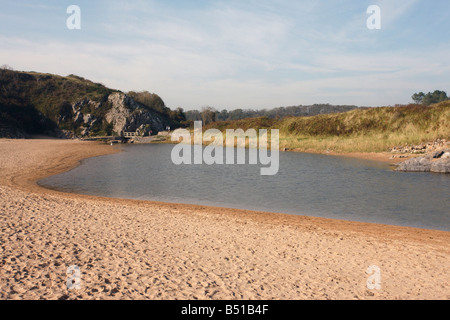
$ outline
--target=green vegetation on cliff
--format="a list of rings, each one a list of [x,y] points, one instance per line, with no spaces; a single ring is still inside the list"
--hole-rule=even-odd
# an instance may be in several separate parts
[[[35,134],[49,132],[56,128],[59,114],[64,114],[71,101],[74,101],[82,96],[96,96],[107,93],[103,86],[87,82],[77,77],[63,77],[47,74],[28,72],[30,73],[21,72],[5,69],[0,69],[0,125],[29,134]]]
[[[120,93],[120,91],[108,88],[100,83],[96,83],[75,75],[63,76],[33,72],[20,72],[5,68],[0,68],[0,136],[21,137],[34,134],[44,134],[55,135],[60,130],[66,130],[79,136],[83,131],[90,136],[101,135],[109,135],[114,134],[112,124],[106,120],[106,115],[112,107],[109,97],[114,93]],[[139,108],[150,111],[156,117],[162,120],[160,122],[174,127],[180,126],[178,118],[182,119],[182,110],[173,111],[166,107],[162,99],[157,94],[149,94],[152,100],[139,101]],[[142,95],[132,92],[135,97],[142,99]]]

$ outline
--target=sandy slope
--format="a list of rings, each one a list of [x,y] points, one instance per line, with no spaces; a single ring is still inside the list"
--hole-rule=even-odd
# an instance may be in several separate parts
[[[71,298],[94,299],[375,299],[449,299],[450,233],[446,232],[397,227],[277,214],[197,206],[102,198],[60,193],[40,188],[35,183],[36,179],[73,167],[81,158],[113,152],[111,146],[75,141],[49,140],[0,140],[0,299],[64,299]],[[66,269],[72,265],[79,265],[81,272],[81,289],[68,291],[66,285]],[[366,287],[367,267],[377,265],[381,271],[381,290],[370,290]]]

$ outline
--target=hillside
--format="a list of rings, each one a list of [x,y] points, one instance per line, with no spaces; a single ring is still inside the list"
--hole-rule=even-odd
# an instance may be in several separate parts
[[[251,118],[266,117],[272,119],[279,119],[287,117],[300,116],[312,116],[322,114],[328,114],[344,112],[359,108],[356,106],[348,105],[315,104],[304,106],[302,105],[298,106],[280,107],[267,110],[267,109],[258,110],[248,109],[238,109],[230,111],[226,110],[218,111],[211,107],[205,108],[201,111],[197,110],[186,111],[185,114],[187,120],[194,121],[201,121],[206,116],[204,115],[205,109],[209,112],[209,118],[214,118],[208,120],[219,121],[239,120]]]
[[[22,138],[34,134],[44,134],[56,136],[78,136],[119,135],[123,131],[133,131],[140,130],[146,133],[164,130],[166,125],[177,126],[167,115],[159,111],[164,104],[161,98],[154,94],[153,99],[155,106],[147,105],[137,102],[127,95],[117,90],[110,89],[99,83],[96,83],[74,75],[64,76],[31,72],[19,72],[6,69],[0,69],[0,137]]]
[[[215,122],[204,127],[203,129],[216,128],[220,130],[241,128],[245,130],[249,128],[262,129],[280,129],[280,147],[289,149],[306,150],[331,150],[339,152],[374,152],[387,151],[389,147],[411,144],[417,144],[438,139],[450,139],[450,100],[432,106],[412,105],[407,106],[357,109],[343,113],[322,115],[307,117],[290,117],[279,120],[271,119],[265,117],[232,121]]]

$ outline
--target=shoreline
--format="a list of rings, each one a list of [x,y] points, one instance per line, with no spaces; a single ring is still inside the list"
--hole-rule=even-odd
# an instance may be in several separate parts
[[[346,157],[364,160],[376,161],[378,162],[390,164],[392,166],[417,156],[418,155],[407,154],[405,158],[398,158],[400,157],[392,158],[394,154],[387,152],[359,152],[343,153],[332,151],[329,152],[325,151],[310,150],[304,151],[294,149],[293,152],[304,152],[309,153],[326,155],[342,157]]]
[[[389,165],[394,166],[409,159],[421,156],[424,154],[402,153],[396,153],[384,151],[382,152],[339,152],[332,150],[303,149],[303,148],[282,148],[278,151],[283,152],[290,152],[305,153],[325,155],[335,156],[346,157],[364,160],[368,160],[391,164]],[[135,144],[178,144],[177,142],[173,142],[167,139],[165,140],[161,140],[155,141],[148,143],[142,143],[138,142]],[[204,143],[201,145],[205,146],[209,145],[209,143]]]
[[[406,263],[414,254],[414,248],[423,253],[431,249],[436,253],[435,260],[442,262],[448,261],[450,233],[443,231],[383,225],[274,213],[191,205],[87,196],[50,190],[39,186],[36,182],[45,177],[63,172],[77,166],[82,159],[118,152],[109,146],[90,142],[55,140],[0,140],[0,149],[4,149],[0,158],[0,169],[3,173],[0,179],[0,192],[7,194],[2,199],[4,207],[14,207],[8,197],[17,198],[16,202],[25,201],[29,198],[34,199],[38,208],[48,201],[62,210],[59,215],[65,217],[61,223],[74,219],[72,215],[77,206],[86,207],[88,219],[83,221],[91,227],[96,226],[92,221],[102,220],[120,231],[122,227],[114,224],[110,217],[96,214],[94,208],[106,207],[120,221],[127,223],[129,218],[136,217],[151,229],[158,229],[160,224],[173,227],[161,229],[167,233],[204,235],[196,240],[201,242],[212,252],[220,251],[220,245],[214,249],[207,243],[218,242],[228,249],[228,242],[224,239],[230,239],[241,248],[240,253],[244,260],[237,262],[242,273],[251,266],[265,269],[248,252],[256,249],[260,244],[246,237],[251,234],[270,249],[274,249],[277,257],[282,252],[292,251],[292,239],[296,238],[303,243],[311,241],[320,248],[323,236],[326,243],[344,256],[350,254],[349,259],[356,255],[364,255],[362,248],[367,248],[363,243],[376,243],[373,256],[381,260],[379,250],[387,246],[406,246],[411,249],[412,256],[401,262]],[[255,289],[249,290],[247,285],[239,286],[238,278],[234,279],[231,286],[217,285],[224,277],[215,277],[218,293],[213,295],[205,292],[204,288],[196,290],[196,295],[189,290],[193,287],[184,288],[179,295],[169,290],[170,294],[164,291],[167,286],[159,286],[159,298],[185,298],[218,299],[240,297],[246,299],[293,298],[292,291],[269,290],[273,296]],[[360,299],[387,298],[400,298],[413,299],[419,291],[410,289],[410,293],[401,293],[393,288],[384,292],[368,292],[364,285],[365,276],[363,268],[357,278],[363,276],[355,291],[354,285],[347,288],[350,293],[333,291],[337,283],[324,283],[321,288],[329,293],[325,296],[320,294],[322,277],[314,278],[312,282],[317,288],[305,296],[298,291],[299,298],[311,298],[354,299],[353,292]],[[112,290],[107,290],[96,296],[103,299],[120,298],[150,298],[156,292],[142,294],[142,285],[136,285],[135,296],[118,292],[111,296]],[[7,282],[6,289],[0,289],[0,297],[14,299],[26,296],[26,291],[22,294]],[[215,256],[202,257],[200,251],[195,254],[204,259],[213,257],[213,264],[204,268],[211,270],[204,276],[207,281],[216,268],[223,270],[223,261]],[[450,298],[450,292],[444,287],[443,291],[428,290],[428,295],[432,298]],[[186,256],[192,249],[192,242],[178,240],[178,249]],[[274,284],[284,287],[277,279],[268,280],[261,275],[253,280],[274,288]],[[56,294],[46,297],[52,299],[62,294],[72,299],[75,295],[60,285]],[[111,237],[107,234],[103,234],[104,238],[97,239],[89,236],[79,238],[80,241],[91,244],[97,241],[101,242]],[[164,253],[167,241],[162,232],[158,239],[160,253]],[[179,250],[171,250],[175,265],[186,264],[186,259],[177,263]],[[93,288],[90,294],[86,289],[81,295],[85,300],[95,297],[96,292]],[[146,232],[141,230],[135,237],[124,237],[125,242],[139,238],[148,239],[142,235]],[[263,231],[271,235],[273,242],[261,237],[255,230]],[[438,275],[444,272],[436,264],[429,270]],[[306,245],[307,257],[322,252],[313,250]],[[233,228],[245,233],[241,240],[233,231]],[[184,224],[173,225],[170,219],[183,220]],[[283,265],[289,270],[295,255],[291,255],[290,262]],[[171,271],[173,267],[168,261],[162,268]],[[144,255],[133,252],[134,258],[144,259]],[[358,244],[360,250],[356,253],[352,247],[354,243]],[[333,269],[330,264],[337,263],[331,260],[323,263]],[[298,284],[303,283],[302,277],[296,277]],[[24,154],[31,154],[31,158],[23,159]],[[191,277],[186,269],[183,277]],[[217,237],[210,237],[208,232],[213,232]],[[298,247],[298,254],[306,248]],[[5,222],[14,217],[5,216]],[[288,277],[289,273],[282,272],[283,277]],[[1,274],[1,281],[5,282],[4,274]],[[29,204],[26,210],[34,210]],[[198,278],[201,272],[193,272]],[[116,247],[107,247],[114,252]],[[195,227],[184,225],[194,223]],[[271,264],[278,264],[276,258]],[[310,279],[314,272],[305,278]],[[449,280],[444,275],[444,282]],[[300,254],[296,259],[302,259]],[[125,277],[119,277],[123,282]],[[157,294],[153,298],[159,299]]]
[[[367,222],[362,222],[340,219],[335,219],[285,213],[254,210],[222,207],[207,205],[165,202],[150,200],[142,200],[123,198],[118,198],[72,193],[47,188],[39,185],[39,180],[71,170],[80,165],[81,161],[93,157],[97,157],[121,152],[121,151],[104,144],[96,142],[80,141],[82,143],[88,143],[104,147],[96,149],[94,153],[90,152],[77,158],[72,158],[70,162],[64,163],[68,157],[62,158],[63,162],[57,167],[44,171],[45,173],[32,176],[28,174],[24,177],[15,178],[10,186],[23,188],[24,191],[34,192],[44,194],[53,194],[57,196],[63,195],[70,198],[96,200],[108,202],[112,201],[122,203],[126,202],[164,206],[171,208],[182,209],[188,208],[194,210],[206,210],[215,213],[227,214],[247,216],[252,219],[263,220],[269,216],[271,217],[280,216],[275,220],[290,223],[294,223],[297,216],[310,221],[321,225],[325,224],[330,228],[330,224],[339,228],[344,228],[349,223],[359,227],[364,227],[366,224],[373,227],[378,226],[382,228],[390,227],[397,228],[402,228],[435,232],[448,232],[440,230],[391,225]],[[293,150],[287,152],[298,152],[355,158],[393,164],[392,159],[386,159],[386,154],[368,153],[326,153],[312,150],[304,151],[297,151]],[[55,139],[57,142],[62,140]]]
[[[388,152],[343,152],[329,151],[310,149],[305,149],[294,148],[292,149],[284,150],[280,150],[280,152],[288,152],[305,153],[326,155],[335,156],[347,157],[365,160],[377,161],[378,162],[387,163],[393,166],[401,162],[403,162],[414,157],[420,156],[420,154],[417,155],[413,154],[402,154],[405,158],[396,157],[392,158],[394,156],[398,156],[400,155]],[[149,144],[178,144],[170,141],[159,141],[157,142],[147,143]],[[147,144],[145,143],[136,143],[139,144]]]

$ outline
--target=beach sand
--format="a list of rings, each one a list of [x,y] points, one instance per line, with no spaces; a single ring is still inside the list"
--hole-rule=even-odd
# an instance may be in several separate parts
[[[448,232],[342,221],[327,219],[199,206],[104,198],[63,193],[41,188],[35,183],[39,179],[74,167],[84,158],[115,152],[111,146],[88,142],[60,140],[0,140],[0,299],[278,299],[449,299],[450,236]],[[77,265],[81,272],[81,289],[67,290],[67,267]],[[379,266],[381,289],[368,289],[366,282],[370,275],[365,272],[372,265]]]

